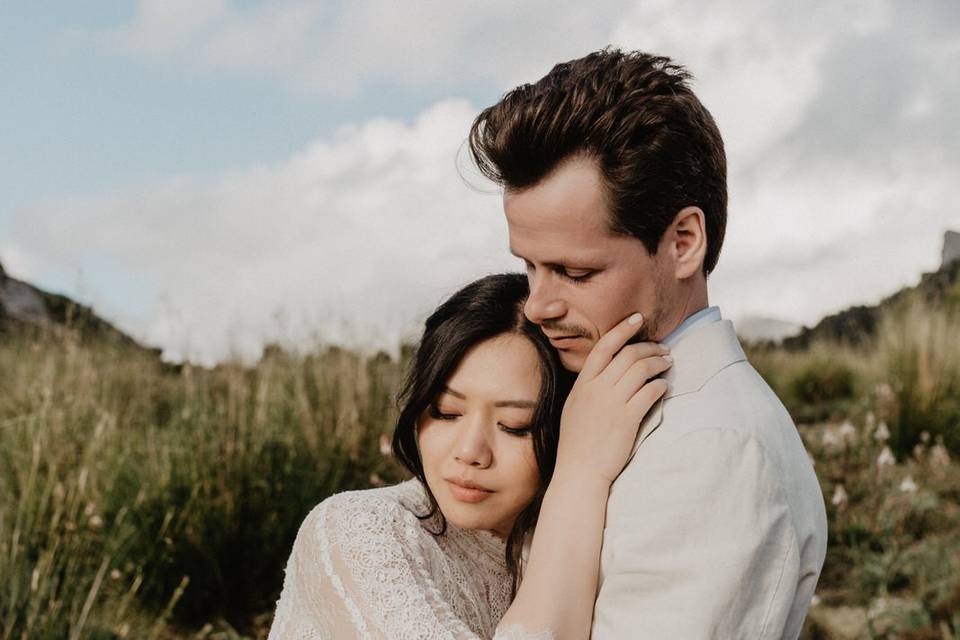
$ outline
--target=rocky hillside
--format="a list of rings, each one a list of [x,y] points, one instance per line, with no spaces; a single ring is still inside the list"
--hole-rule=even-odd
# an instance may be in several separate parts
[[[83,339],[98,339],[141,349],[146,349],[132,338],[105,320],[96,315],[91,308],[78,303],[65,296],[48,292],[8,275],[0,263],[0,336],[31,331],[52,331],[57,332],[68,330],[76,331]],[[159,356],[160,350],[148,349]]]
[[[887,311],[903,303],[914,296],[938,306],[949,303],[960,304],[960,234],[948,230],[945,236],[942,265],[937,271],[923,274],[918,285],[902,289],[873,306],[855,306],[824,318],[812,328],[804,328],[798,335],[784,339],[782,344],[787,349],[798,350],[807,348],[812,342],[822,340],[858,345],[874,336],[882,318]]]

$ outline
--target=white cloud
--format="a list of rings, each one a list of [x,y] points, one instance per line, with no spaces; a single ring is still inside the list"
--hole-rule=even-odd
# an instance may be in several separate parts
[[[454,159],[476,109],[455,99],[435,105],[410,124],[392,120],[378,120],[340,130],[332,139],[315,141],[304,152],[276,166],[264,166],[230,175],[210,184],[180,179],[91,200],[49,203],[20,211],[13,221],[16,237],[37,262],[81,263],[90,256],[108,256],[121,269],[137,274],[155,287],[157,304],[144,326],[130,326],[131,318],[116,320],[143,339],[166,348],[168,358],[186,355],[209,363],[234,351],[254,357],[263,341],[284,332],[286,339],[303,344],[315,333],[323,339],[395,346],[398,336],[454,288],[486,272],[520,266],[506,252],[506,233],[497,195],[477,196],[459,177]]]
[[[189,62],[203,69],[277,74],[298,87],[343,94],[383,80],[416,85],[485,82],[504,88],[540,77],[551,65],[609,42],[671,55],[696,73],[695,89],[717,118],[729,151],[731,204],[727,241],[711,291],[728,316],[758,314],[808,322],[853,303],[870,303],[936,266],[942,229],[960,226],[952,188],[960,169],[960,18],[953,0],[916,6],[894,2],[825,4],[745,2],[648,1],[624,12],[611,5],[532,3],[351,3],[338,6],[288,1],[246,8],[215,0],[200,5],[143,0],[132,23],[102,36],[127,53]],[[446,100],[423,112],[413,124],[384,118],[347,127],[282,163],[251,168],[208,183],[179,178],[94,200],[47,203],[20,212],[9,266],[80,263],[90,255],[106,255],[156,288],[157,310],[146,325],[125,325],[169,350],[211,360],[224,355],[231,344],[250,354],[280,325],[297,341],[316,328],[330,338],[389,343],[400,327],[410,327],[456,285],[495,268],[511,267],[498,197],[477,195],[462,184],[453,162],[476,109],[463,101]]]
[[[534,0],[520,4],[506,0],[460,3],[434,1],[405,3],[364,0],[324,3],[308,0],[285,0],[242,7],[224,0],[204,0],[196,14],[184,0],[140,0],[135,15],[127,24],[92,34],[111,51],[158,60],[169,60],[207,71],[266,74],[285,79],[292,88],[346,98],[355,96],[360,89],[378,82],[418,87],[434,83],[460,89],[480,82],[496,87],[511,85],[543,74],[554,63],[606,45],[623,5],[612,0],[587,5],[573,3],[561,8],[547,0]]]

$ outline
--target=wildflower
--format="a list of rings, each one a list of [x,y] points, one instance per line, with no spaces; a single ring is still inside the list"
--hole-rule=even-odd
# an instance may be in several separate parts
[[[88,502],[84,509],[84,516],[88,517],[92,516],[95,512],[96,508],[96,504],[93,502]]]
[[[923,431],[920,435],[920,439],[923,444],[929,444],[930,438],[930,433],[927,431]]]
[[[811,607],[816,606],[820,604],[821,602],[821,598],[816,594],[814,594],[811,599]]]
[[[95,514],[89,518],[88,523],[91,529],[99,529],[103,525],[103,521],[101,516]]]
[[[917,462],[922,463],[924,459],[926,450],[923,444],[918,443],[914,447],[912,451],[912,456]]]
[[[392,449],[390,440],[387,435],[381,434],[379,441],[379,450],[382,456],[387,456],[391,455]]]
[[[122,576],[122,574],[120,570],[116,568],[112,569],[112,570],[110,574],[110,578],[115,581],[120,579]]]
[[[840,440],[839,436],[836,431],[830,428],[824,430],[822,438],[823,445],[826,447],[833,447],[840,444]]]
[[[843,485],[841,484],[837,484],[830,502],[839,509],[844,509],[848,502],[848,495]]]
[[[874,434],[874,439],[880,443],[884,443],[888,441],[891,435],[888,427],[885,421],[881,421],[878,426]]]
[[[847,443],[853,443],[856,441],[857,431],[853,424],[848,419],[842,423],[837,432],[842,442]]]
[[[889,383],[883,382],[875,386],[875,393],[879,401],[883,403],[889,403],[895,399],[895,394],[893,388]]]
[[[942,436],[938,436],[936,443],[930,450],[929,463],[933,468],[944,468],[950,466],[950,457],[948,451],[944,445]]]
[[[914,493],[917,491],[918,487],[916,483],[909,474],[907,475],[899,485],[899,490],[904,493]]]
[[[894,465],[896,461],[895,457],[889,446],[884,446],[876,461],[878,468],[881,468]]]
[[[868,433],[873,430],[876,422],[875,414],[871,411],[868,411],[865,417],[865,429]]]
[[[372,473],[369,477],[369,481],[370,485],[375,486],[381,486],[385,484],[381,477],[376,473]]]

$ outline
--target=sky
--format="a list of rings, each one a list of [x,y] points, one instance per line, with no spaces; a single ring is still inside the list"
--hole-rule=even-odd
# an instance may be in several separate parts
[[[721,260],[710,280],[710,297],[727,318],[761,316],[808,324],[853,304],[871,304],[938,267],[943,231],[960,228],[960,209],[952,192],[960,177],[960,4],[955,0],[773,3],[765,1],[503,2],[143,0],[136,2],[3,2],[0,7],[0,258],[8,274],[81,301],[144,343],[163,348],[165,358],[210,364],[228,358],[255,359],[266,341],[306,348],[329,342],[388,349],[416,335],[424,318],[445,297],[476,276],[523,267],[509,252],[500,195],[470,164],[463,146],[473,116],[514,86],[543,76],[553,65],[609,45],[668,55],[694,73],[693,88],[718,122],[728,153],[729,221]]]

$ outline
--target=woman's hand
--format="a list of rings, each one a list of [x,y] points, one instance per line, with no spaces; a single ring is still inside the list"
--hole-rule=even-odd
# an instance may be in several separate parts
[[[555,477],[560,476],[568,480],[572,475],[577,482],[602,482],[609,487],[625,466],[632,450],[641,421],[653,405],[667,391],[667,382],[655,377],[671,366],[672,362],[667,348],[652,342],[625,344],[639,330],[643,317],[635,313],[611,329],[594,345],[566,401],[562,414]]]

